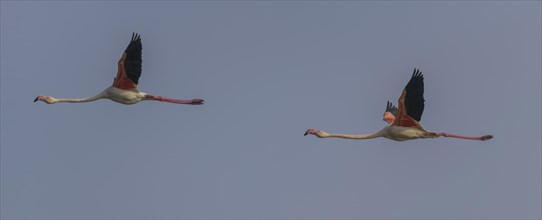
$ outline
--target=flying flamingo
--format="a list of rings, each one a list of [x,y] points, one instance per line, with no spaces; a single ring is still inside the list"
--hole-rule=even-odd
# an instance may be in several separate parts
[[[375,133],[362,135],[338,134],[331,134],[324,131],[313,129],[308,129],[304,135],[311,134],[321,138],[326,138],[330,137],[352,139],[368,139],[380,137],[384,137],[392,140],[399,141],[411,140],[421,138],[451,137],[472,140],[478,140],[485,141],[494,137],[491,135],[485,135],[480,137],[464,136],[446,133],[438,133],[429,131],[423,128],[419,122],[424,109],[424,99],[423,95],[424,91],[424,85],[422,72],[414,68],[414,72],[409,82],[404,89],[398,101],[398,108],[388,101],[385,113],[383,114],[384,120],[390,125]]]
[[[139,91],[137,87],[139,78],[142,70],[142,47],[140,35],[136,33],[133,33],[131,41],[118,62],[118,71],[116,76],[112,85],[97,95],[86,98],[54,98],[50,96],[39,96],[35,98],[34,102],[38,101],[42,101],[48,104],[52,104],[62,102],[74,103],[89,102],[101,99],[109,99],[119,103],[128,105],[137,103],[143,100],[153,100],[173,103],[178,104],[186,104],[199,105],[203,104],[203,99],[182,100],[172,99],[159,96],[150,95]]]

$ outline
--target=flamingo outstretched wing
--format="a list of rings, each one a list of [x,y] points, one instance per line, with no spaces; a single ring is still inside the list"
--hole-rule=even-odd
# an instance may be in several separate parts
[[[138,81],[141,75],[142,69],[142,47],[140,35],[136,33],[133,33],[131,41],[124,52],[121,58],[118,62],[118,71],[114,81],[113,86],[121,89],[132,90],[137,89]]]
[[[398,113],[398,108],[390,102],[388,100],[387,104],[386,109],[383,116],[383,120],[387,122],[388,124],[392,124],[395,120],[396,117]]]
[[[394,119],[393,125],[405,127],[416,127],[421,128],[419,122],[423,113],[424,107],[424,88],[423,75],[421,71],[415,68],[413,74],[409,82],[405,87],[398,101],[398,113],[395,120]]]

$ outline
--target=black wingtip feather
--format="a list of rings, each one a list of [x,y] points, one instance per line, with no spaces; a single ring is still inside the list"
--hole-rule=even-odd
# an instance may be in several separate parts
[[[415,67],[412,75],[412,78],[417,77],[421,77],[423,78],[422,70],[421,72],[420,70],[416,68]]]
[[[398,108],[389,101],[387,101],[386,112],[389,112],[395,116],[397,116],[398,112]]]
[[[133,32],[131,40],[128,46],[125,51],[126,55],[125,65],[127,77],[133,82],[137,85],[139,79],[141,75],[142,67],[142,57],[141,59],[142,49],[141,38],[139,34],[135,32]]]
[[[419,69],[415,68],[413,72],[412,76],[409,82],[405,88],[407,93],[406,92],[405,102],[407,114],[415,120],[420,121],[423,113],[424,107],[424,82],[423,73]]]
[[[140,41],[141,39],[139,34],[135,32],[133,32],[131,40],[132,42],[136,41]]]

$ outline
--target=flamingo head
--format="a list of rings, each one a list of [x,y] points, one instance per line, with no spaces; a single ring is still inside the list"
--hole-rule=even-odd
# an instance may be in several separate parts
[[[314,135],[320,137],[320,135],[318,135],[322,132],[320,130],[314,129],[309,129],[305,132],[304,136],[307,136],[309,134]]]
[[[37,96],[34,100],[34,102],[41,101],[42,101],[48,104],[53,104],[55,103],[55,99],[49,96]]]

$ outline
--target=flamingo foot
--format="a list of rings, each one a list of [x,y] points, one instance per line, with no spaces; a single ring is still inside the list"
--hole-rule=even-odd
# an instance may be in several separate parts
[[[488,140],[493,138],[493,135],[485,135],[480,138],[482,141]]]
[[[204,100],[202,99],[193,99],[191,104],[194,105],[203,105],[204,103],[203,104]]]

